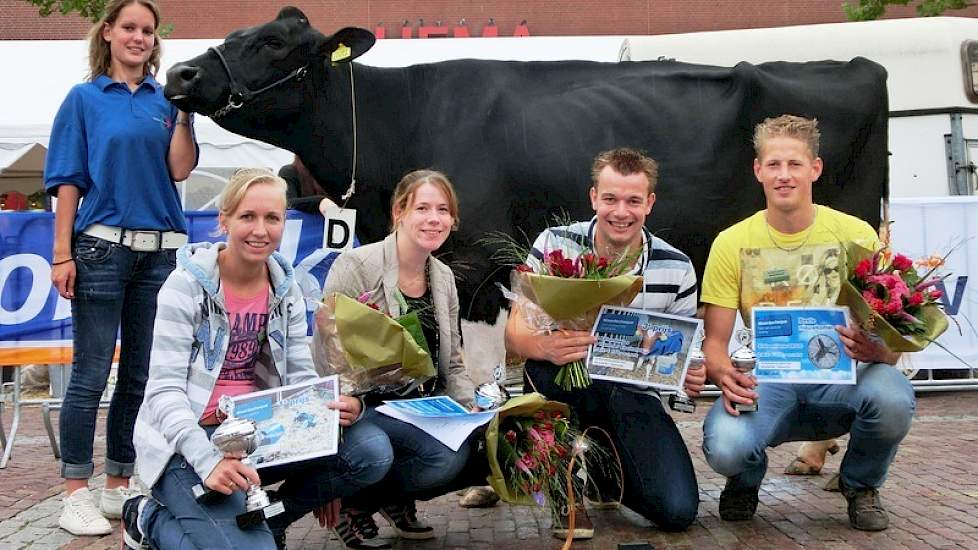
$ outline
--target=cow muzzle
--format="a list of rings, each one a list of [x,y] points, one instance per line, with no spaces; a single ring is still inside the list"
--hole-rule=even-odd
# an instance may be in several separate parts
[[[185,111],[192,91],[199,81],[200,69],[187,63],[179,63],[171,67],[167,72],[167,83],[164,89],[165,96],[179,108]]]

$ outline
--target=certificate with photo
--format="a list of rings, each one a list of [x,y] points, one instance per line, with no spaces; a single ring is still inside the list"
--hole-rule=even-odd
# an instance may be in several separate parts
[[[255,420],[262,437],[258,447],[249,457],[257,469],[331,455],[337,453],[339,432],[339,414],[337,410],[328,408],[327,404],[339,398],[339,379],[334,375],[293,385],[278,387],[234,397],[233,416]]]
[[[590,348],[586,359],[591,378],[644,386],[650,386],[669,391],[678,392],[683,386],[689,359],[689,352],[702,328],[702,320],[630,308],[603,306],[591,332],[597,340]]]
[[[836,384],[856,384],[856,362],[846,354],[841,338],[834,327],[838,325],[848,326],[848,307],[754,307],[752,311],[753,345],[757,360],[755,375],[758,382]]]

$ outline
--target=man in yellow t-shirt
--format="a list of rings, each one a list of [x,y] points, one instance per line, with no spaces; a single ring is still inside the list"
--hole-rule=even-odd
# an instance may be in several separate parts
[[[752,378],[733,369],[727,350],[738,310],[748,325],[752,306],[834,305],[839,291],[842,249],[848,241],[870,246],[877,244],[876,234],[866,222],[812,202],[812,186],[822,172],[822,161],[818,156],[819,136],[817,121],[784,114],[756,126],[754,172],[765,193],[767,208],[721,232],[713,243],[703,278],[702,301],[706,303],[704,348],[708,376],[723,392],[704,422],[704,452],[711,468],[729,478],[720,498],[719,513],[724,520],[748,520],[756,511],[759,489],[767,468],[766,448],[790,441],[822,440],[852,434],[840,470],[840,486],[847,501],[850,524],[856,529],[876,531],[888,527],[888,517],[877,494],[900,443],[909,430],[915,405],[913,389],[902,373],[891,367],[900,356],[857,328],[836,327],[848,355],[860,363],[856,385],[767,383],[757,386]],[[756,398],[760,404],[758,411],[741,414],[732,405],[753,403]]]

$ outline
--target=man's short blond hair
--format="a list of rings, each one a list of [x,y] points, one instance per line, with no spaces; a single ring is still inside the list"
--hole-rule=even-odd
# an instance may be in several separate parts
[[[766,119],[755,127],[753,141],[756,157],[761,158],[763,147],[770,138],[786,137],[796,139],[806,144],[814,159],[819,156],[820,132],[818,128],[818,122],[816,118],[811,119],[789,114],[784,114],[780,116]]]

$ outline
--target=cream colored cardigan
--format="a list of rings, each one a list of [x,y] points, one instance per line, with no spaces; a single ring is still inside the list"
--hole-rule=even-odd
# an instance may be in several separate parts
[[[401,313],[399,304],[394,294],[398,287],[399,268],[396,245],[396,233],[392,233],[382,241],[351,249],[339,255],[330,268],[324,287],[324,294],[336,292],[355,298],[365,291],[374,292],[372,300],[392,317],[398,317]],[[437,366],[439,375],[445,382],[447,394],[461,404],[468,406],[473,399],[474,385],[466,371],[462,358],[458,295],[454,275],[451,269],[438,259],[430,256],[430,283],[435,316],[438,326],[440,346]]]

